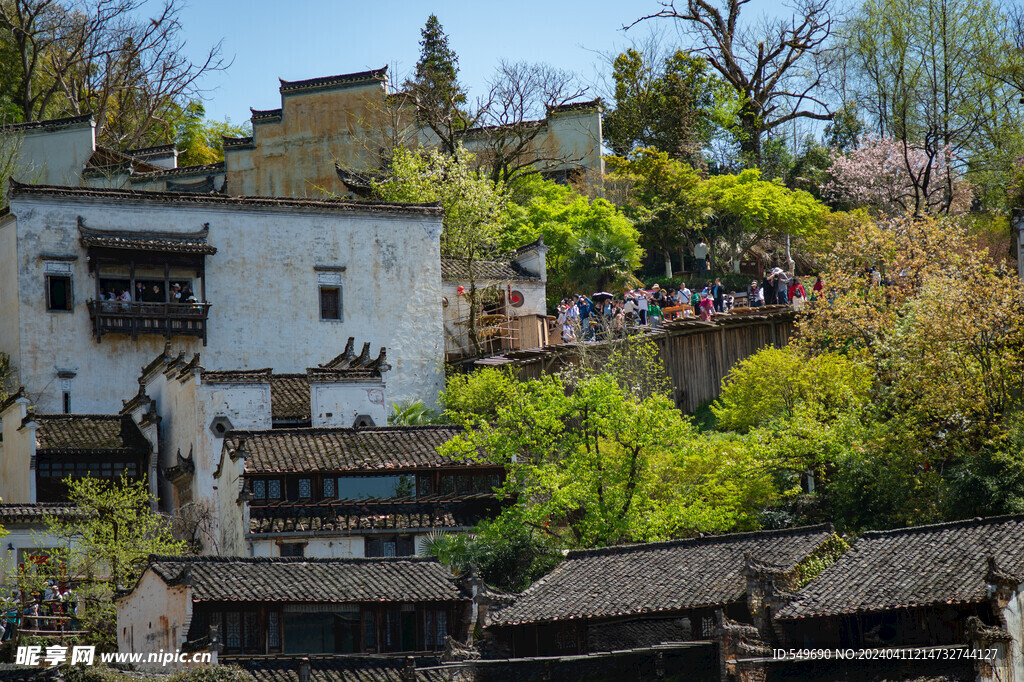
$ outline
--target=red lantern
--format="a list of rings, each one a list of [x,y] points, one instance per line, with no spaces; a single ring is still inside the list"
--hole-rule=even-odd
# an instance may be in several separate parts
[[[457,287],[457,294],[461,296],[465,294],[465,290],[464,286],[461,285]]]

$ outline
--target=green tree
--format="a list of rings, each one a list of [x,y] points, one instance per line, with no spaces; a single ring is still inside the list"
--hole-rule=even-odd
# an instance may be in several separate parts
[[[205,119],[205,106],[199,101],[192,101],[174,117],[174,144],[179,151],[178,166],[201,165],[213,163],[224,160],[223,137],[243,137],[251,134],[251,123],[234,124],[227,118],[222,122]]]
[[[125,478],[115,481],[87,477],[79,479],[66,478],[68,500],[80,513],[70,518],[44,517],[48,533],[59,539],[60,545],[54,552],[65,575],[61,577],[76,585],[77,598],[85,605],[79,618],[97,645],[108,648],[116,647],[114,598],[118,589],[130,587],[139,579],[150,554],[183,554],[186,543],[173,540],[170,522],[151,511],[149,490],[145,480],[131,481]]]
[[[831,118],[818,92],[824,73],[816,62],[823,53],[833,30],[833,19],[830,0],[802,0],[795,5],[793,16],[751,22],[741,11],[750,0],[726,0],[718,4],[705,0],[670,0],[663,3],[660,11],[637,20],[634,24],[650,19],[665,18],[678,22],[679,29],[693,40],[691,54],[703,56],[734,92],[737,101],[735,131],[746,164],[759,167],[762,160],[762,144],[766,135],[786,124],[799,119],[827,120]]]
[[[511,509],[502,513],[548,537],[559,547],[594,547],[629,541],[645,541],[690,535],[699,531],[752,527],[758,511],[774,497],[774,487],[749,461],[749,451],[720,449],[709,452],[699,444],[694,426],[662,394],[637,399],[610,375],[599,375],[577,383],[571,392],[557,376],[513,385],[511,400],[498,407],[494,418],[471,417],[464,420],[465,432],[445,446],[450,453],[503,465],[509,474],[500,494],[513,502]]]
[[[777,420],[788,420],[794,417],[799,409],[810,410],[819,420],[830,421],[846,411],[864,406],[869,399],[873,375],[868,367],[838,353],[811,354],[798,345],[792,344],[783,348],[767,347],[737,363],[722,382],[722,390],[712,409],[720,429],[743,431]]]
[[[782,240],[788,235],[812,239],[824,230],[830,210],[806,191],[788,189],[780,183],[762,180],[759,170],[749,169],[735,175],[711,176],[699,186],[697,201],[705,206],[706,222],[705,233],[719,263],[732,262],[736,268],[740,259],[747,251],[767,240]]]
[[[387,201],[422,203],[439,202],[444,211],[440,248],[442,256],[465,261],[469,285],[467,296],[469,306],[468,335],[473,352],[479,354],[482,350],[478,324],[478,308],[482,305],[483,291],[477,287],[475,263],[493,257],[499,253],[499,239],[506,216],[507,197],[503,187],[496,185],[473,166],[474,156],[460,148],[457,154],[448,155],[436,150],[416,152],[403,149],[395,150],[388,178],[373,184],[375,198]]]
[[[909,157],[920,149],[929,162],[914,173],[913,182],[924,193],[933,185],[942,186],[951,198],[955,193],[955,184],[965,171],[986,183],[1005,187],[1015,154],[1021,153],[1022,108],[1016,102],[1020,95],[1012,84],[994,75],[1015,58],[1015,51],[1006,45],[1006,22],[1000,5],[986,0],[928,0],[922,3],[905,0],[866,0],[847,24],[841,38],[852,63],[848,66],[859,104],[882,137],[892,138],[904,145],[905,166],[916,166]],[[992,173],[1001,179],[993,182]]]
[[[690,166],[671,158],[667,153],[651,148],[637,150],[632,159],[610,158],[609,164],[613,171],[612,181],[625,183],[626,191],[625,212],[634,222],[642,237],[642,243],[648,253],[656,252],[662,255],[666,279],[672,277],[672,253],[684,247],[690,247],[700,241],[704,219],[704,208],[699,202],[697,190],[702,181]]]
[[[421,32],[421,54],[416,66],[414,78],[405,84],[405,91],[414,98],[420,122],[429,127],[438,138],[443,151],[448,154],[457,154],[459,149],[456,139],[456,133],[469,127],[473,122],[464,109],[468,98],[458,79],[458,57],[449,45],[448,38],[436,15],[431,14]]]
[[[710,71],[706,61],[679,50],[667,57],[660,65],[655,63],[651,54],[631,47],[614,59],[612,74],[615,84],[615,108],[604,115],[603,131],[608,145],[616,155],[629,158],[635,150],[651,147],[667,153],[669,157],[695,165],[702,163],[704,149],[719,130],[721,104],[731,96],[731,91]]]
[[[506,207],[507,221],[501,236],[501,247],[510,250],[541,237],[550,250],[546,257],[548,277],[547,292],[549,307],[554,308],[558,301],[570,294],[616,288],[633,281],[633,272],[640,264],[644,252],[639,243],[639,234],[631,221],[614,205],[604,198],[590,199],[568,187],[533,175],[519,178],[510,188],[511,203]]]

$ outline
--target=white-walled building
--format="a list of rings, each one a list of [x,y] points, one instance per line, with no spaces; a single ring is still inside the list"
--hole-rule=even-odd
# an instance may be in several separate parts
[[[467,461],[439,452],[439,448],[460,431],[453,426],[384,427],[380,428],[317,428],[232,431],[225,437],[216,476],[223,526],[242,531],[227,540],[221,550],[222,555],[277,557],[297,556],[345,558],[350,557],[412,556],[424,553],[424,540],[433,532],[466,532],[483,519],[496,516],[501,509],[495,491],[504,479],[503,467]]]
[[[207,370],[199,353],[187,359],[183,352],[174,355],[168,347],[141,371],[138,394],[124,403],[122,414],[141,421],[148,418],[159,423],[159,472],[158,485],[162,508],[185,518],[189,534],[188,541],[205,554],[243,554],[245,527],[240,518],[239,480],[222,474],[223,440],[236,431],[255,432],[299,426],[312,431],[343,426],[371,427],[386,422],[389,409],[384,374],[391,370],[383,347],[374,358],[366,343],[358,355],[354,351],[354,339],[349,338],[342,353],[320,366],[306,369],[304,374],[275,375],[271,369],[237,370]]]
[[[389,352],[389,401],[418,399],[433,405],[443,382],[443,343],[439,244],[441,209],[431,206],[167,193],[13,184],[9,207],[0,220],[0,349],[10,354],[16,382],[24,386],[40,412],[112,413],[118,411],[127,388],[136,384],[139,369],[161,352],[168,339],[190,354],[202,350],[204,364],[241,370],[271,366],[282,373],[299,372],[337,354],[352,335]],[[100,300],[106,294],[128,290],[131,301]],[[186,303],[172,299],[174,291],[193,293],[197,301]]]
[[[477,332],[487,354],[547,345],[546,302],[546,254],[549,250],[541,238],[516,250],[511,258],[503,261],[478,260],[472,262],[472,280],[470,276],[470,262],[462,259],[441,258],[446,358],[453,359],[473,354],[469,337],[471,287],[476,286]]]

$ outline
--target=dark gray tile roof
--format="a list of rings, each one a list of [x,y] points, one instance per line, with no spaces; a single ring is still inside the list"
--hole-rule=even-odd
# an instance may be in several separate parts
[[[286,93],[305,90],[325,89],[342,86],[347,86],[369,82],[380,82],[386,79],[387,66],[377,69],[360,72],[336,75],[296,81],[280,80],[280,93]]]
[[[204,175],[221,173],[225,172],[225,162],[214,162],[216,163],[184,166],[168,169],[164,169],[134,174],[129,180],[133,182],[142,182],[165,177],[174,177]]]
[[[620,546],[594,550],[570,552],[565,561],[521,594],[512,605],[495,612],[493,622],[497,625],[607,617],[717,606],[735,602],[744,597],[746,581],[742,574],[747,552],[759,560],[791,569],[834,533],[830,525],[733,534],[647,544]]]
[[[192,585],[192,601],[339,603],[375,602],[454,602],[467,600],[451,571],[435,559],[423,557],[326,559],[300,558],[174,557],[153,556],[148,567],[168,584],[186,583]]]
[[[463,528],[474,526],[483,519],[498,516],[500,505],[494,495],[478,494],[458,498],[435,496],[401,500],[344,500],[305,504],[290,502],[262,505],[250,505],[250,532],[256,534],[290,532],[333,533],[343,532],[349,534],[369,530],[413,531],[417,530]]]
[[[91,121],[93,117],[91,113],[82,115],[41,121],[34,121],[14,124],[10,124],[5,127],[13,131],[22,131],[38,129],[52,129],[64,127]]]
[[[388,470],[430,468],[465,464],[465,462],[440,455],[436,449],[461,431],[457,426],[421,426],[417,427],[345,428],[276,429],[269,431],[234,431],[224,440],[224,447],[228,453],[243,451],[246,458],[245,470],[247,474],[260,473],[313,471],[384,471]]]
[[[76,506],[65,503],[2,503],[0,507],[0,523],[5,524],[33,522],[41,523],[45,516],[54,516],[60,518],[72,518],[82,515]]]
[[[366,201],[350,201],[335,199],[308,199],[285,197],[243,196],[131,190],[111,188],[61,186],[51,185],[28,185],[11,180],[10,185],[10,195],[12,199],[25,196],[44,197],[55,197],[61,199],[76,198],[151,201],[173,204],[188,204],[234,206],[253,206],[267,208],[316,208],[328,211],[387,213],[412,213],[441,217],[442,211],[439,204],[408,204]]]
[[[1024,582],[1024,515],[971,520],[888,531],[867,532],[836,562],[800,591],[797,600],[781,610],[777,618],[788,619],[868,612],[941,603],[967,603],[987,600],[986,589],[989,561],[992,557],[1000,571],[1013,577],[1018,582]]]
[[[53,454],[75,454],[87,452],[99,452],[129,454],[144,454],[149,452],[149,447],[137,426],[128,415],[31,415],[27,418],[37,422],[40,426],[36,432],[37,452]]]
[[[309,379],[306,374],[275,374],[270,376],[271,388],[271,409],[273,419],[286,421],[301,420],[307,421],[311,419],[311,391]]]
[[[310,671],[310,682],[404,682],[403,672],[406,656],[352,656],[309,657]],[[301,658],[280,656],[257,658],[222,656],[221,659],[239,667],[258,682],[299,682],[298,669]],[[436,657],[416,656],[416,665],[437,665],[440,660]]]
[[[79,228],[81,245],[85,247],[91,247],[184,253],[215,254],[218,250],[208,243],[208,227],[196,232],[180,233],[140,231],[119,231],[99,230],[87,228],[80,224]]]
[[[520,281],[538,281],[541,279],[536,274],[528,272],[513,262],[487,261],[479,260],[472,263],[475,280]],[[442,280],[449,281],[465,282],[469,280],[470,269],[468,260],[452,258],[441,258]]]

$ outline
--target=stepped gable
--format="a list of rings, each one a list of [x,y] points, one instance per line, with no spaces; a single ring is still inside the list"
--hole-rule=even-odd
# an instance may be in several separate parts
[[[731,534],[647,544],[618,546],[600,549],[570,552],[564,562],[521,594],[512,605],[495,613],[492,622],[498,626],[652,613],[719,606],[744,599],[747,581],[743,573],[748,555],[791,569],[833,535],[831,524],[782,530]]]

